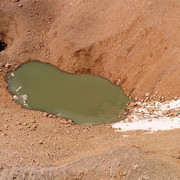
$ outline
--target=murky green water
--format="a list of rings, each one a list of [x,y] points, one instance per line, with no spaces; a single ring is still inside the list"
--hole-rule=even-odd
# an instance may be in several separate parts
[[[49,113],[56,114],[67,119],[71,119],[78,124],[94,124],[109,123],[117,121],[121,119],[124,106],[129,102],[128,98],[123,93],[119,87],[115,85],[113,85],[110,81],[95,75],[78,75],[66,73],[51,65],[44,63],[34,61],[32,62],[26,63],[21,66],[13,72],[7,74],[8,84],[8,88],[10,92],[14,95],[14,99],[24,107],[29,109],[38,110],[44,111]]]

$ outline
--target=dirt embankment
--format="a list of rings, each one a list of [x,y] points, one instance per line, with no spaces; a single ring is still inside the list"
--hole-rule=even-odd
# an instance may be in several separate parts
[[[179,31],[180,27],[179,19],[180,15],[180,5],[179,1],[166,1],[162,0],[156,1],[142,1],[140,4],[135,1],[116,1],[118,0],[100,2],[88,1],[84,2],[80,1],[69,3],[66,1],[57,2],[52,1],[22,1],[18,3],[8,1],[1,3],[1,34],[3,33],[8,42],[8,47],[4,55],[5,61],[12,63],[17,63],[26,61],[29,59],[37,59],[43,61],[49,62],[66,71],[77,73],[89,73],[98,74],[111,80],[115,83],[118,82],[127,94],[131,94],[134,97],[141,97],[147,92],[154,92],[159,91],[158,95],[168,97],[180,96],[179,87],[180,82],[179,73],[180,64],[179,63],[180,55],[179,51],[180,37]]]
[[[175,172],[179,170],[179,130],[170,131],[144,135],[139,132],[129,132],[130,137],[124,138],[122,133],[116,133],[107,125],[88,127],[64,124],[58,119],[47,117],[43,117],[41,112],[29,111],[21,108],[11,100],[12,96],[7,92],[4,76],[7,72],[24,62],[32,60],[38,60],[50,63],[57,66],[63,70],[74,73],[89,73],[101,75],[120,85],[127,95],[131,95],[134,98],[142,98],[146,92],[156,93],[156,99],[163,96],[166,98],[180,96],[180,32],[180,0],[144,0],[140,2],[136,0],[108,0],[102,1],[87,0],[71,1],[63,0],[59,1],[53,0],[21,0],[17,2],[12,0],[4,0],[0,2],[0,42],[4,42],[8,46],[4,50],[0,52],[0,72],[0,135],[0,171],[7,167],[38,165],[42,163],[48,164],[57,165],[94,155],[105,149],[115,148],[125,146],[131,149],[132,145],[140,149],[144,159],[153,158],[159,162],[158,168],[162,165],[167,171],[163,171],[162,176],[171,178],[171,174],[178,176]],[[152,172],[146,176],[152,179],[155,170],[152,162],[147,160],[147,165],[153,168]],[[135,177],[143,179],[142,174],[137,169]],[[168,165],[163,166],[164,160]],[[6,68],[1,66],[7,64]]]

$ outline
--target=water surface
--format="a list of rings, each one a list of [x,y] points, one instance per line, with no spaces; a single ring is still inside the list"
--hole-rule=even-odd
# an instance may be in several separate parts
[[[32,61],[34,62],[29,62],[22,65],[13,72],[7,74],[8,84],[8,88],[10,92],[14,95],[14,99],[25,108],[44,111],[50,113],[55,114],[64,118],[73,120],[76,124],[93,124],[110,123],[115,122],[121,119],[123,113],[123,109],[129,100],[123,93],[121,89],[117,86],[111,83],[110,81],[95,75],[80,75],[72,74],[64,72],[53,66],[49,64],[40,62]]]

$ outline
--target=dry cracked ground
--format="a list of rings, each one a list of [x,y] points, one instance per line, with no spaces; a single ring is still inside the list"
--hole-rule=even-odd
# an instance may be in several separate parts
[[[62,119],[37,111],[23,109],[12,100],[12,95],[6,90],[7,84],[4,78],[7,72],[11,71],[26,61],[36,60],[52,64],[67,72],[96,74],[106,78],[119,85],[128,96],[136,100],[142,101],[147,93],[151,93],[150,100],[157,100],[179,98],[180,92],[180,0],[106,0],[102,1],[84,0],[1,0],[0,5],[0,143],[0,179],[40,180],[47,179],[57,180],[70,179],[92,179],[113,180],[117,179],[140,180],[180,180],[180,130],[160,131],[150,134],[142,134],[143,131],[117,132],[110,125],[86,126],[75,125]]]

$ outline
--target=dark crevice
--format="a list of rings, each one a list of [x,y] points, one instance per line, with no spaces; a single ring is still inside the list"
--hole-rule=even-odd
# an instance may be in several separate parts
[[[7,45],[5,42],[1,41],[0,42],[0,51],[2,51],[6,49]]]

